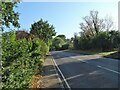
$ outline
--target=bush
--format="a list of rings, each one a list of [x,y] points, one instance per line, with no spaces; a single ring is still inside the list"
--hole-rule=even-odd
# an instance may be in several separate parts
[[[118,53],[120,53],[120,44],[118,47]]]
[[[99,49],[103,51],[107,51],[111,49],[112,48],[112,44],[110,40],[110,37],[108,32],[100,32],[99,34],[95,36],[92,40],[92,44],[93,48]]]
[[[69,44],[66,44],[62,45],[62,46],[61,50],[65,50],[69,48]]]
[[[103,33],[102,31],[97,34],[89,38],[82,36],[78,37],[80,38],[75,38],[74,41],[74,49],[78,50],[79,49],[88,50],[92,50],[90,49],[95,50],[108,51],[114,49],[119,43],[118,44],[119,40],[119,34],[118,36],[114,35],[114,36],[110,34],[111,33],[104,31]]]
[[[63,44],[64,46],[64,40],[59,37],[55,37],[52,42],[52,50],[61,50],[62,46]]]
[[[16,35],[14,31],[10,31],[12,32],[3,33],[2,42],[2,83],[3,89],[8,88],[28,88],[30,85],[31,80],[33,75],[39,70],[41,70],[43,64],[44,56],[48,51],[47,46],[43,41],[37,38],[34,39],[30,41],[28,41],[25,39],[16,40]]]

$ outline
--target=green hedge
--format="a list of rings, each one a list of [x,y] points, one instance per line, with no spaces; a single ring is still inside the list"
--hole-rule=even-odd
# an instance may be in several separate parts
[[[3,89],[9,88],[24,88],[24,89],[29,87],[30,85],[31,80],[33,75],[39,70],[41,70],[43,63],[45,55],[48,51],[48,48],[46,44],[41,40],[37,38],[35,38],[32,40],[28,41],[25,39],[16,40],[16,35],[14,31],[9,32],[3,33],[2,38],[2,83]]]

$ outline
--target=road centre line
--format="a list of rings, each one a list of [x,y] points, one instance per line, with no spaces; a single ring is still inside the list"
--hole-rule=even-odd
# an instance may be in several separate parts
[[[98,65],[96,66],[102,69],[110,71],[115,73],[120,74],[120,72],[118,72],[114,70],[108,68]],[[81,59],[76,59],[82,62],[88,63],[90,62],[84,61]]]
[[[96,65],[97,67],[105,70],[110,71],[115,73],[120,74],[120,72],[107,68],[99,65]],[[81,59],[76,59],[78,60],[82,62],[90,64],[89,62],[85,61],[84,61]],[[75,59],[77,58],[73,57],[71,57],[69,58]]]
[[[115,73],[120,74],[120,72],[118,72],[114,70],[108,69],[110,68],[103,67],[99,65],[97,65],[97,67],[110,71]]]

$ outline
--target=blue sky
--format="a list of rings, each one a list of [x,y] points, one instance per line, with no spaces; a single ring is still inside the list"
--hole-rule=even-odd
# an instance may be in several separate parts
[[[74,33],[77,32],[77,33],[81,31],[79,28],[79,23],[83,22],[82,17],[89,15],[89,11],[91,10],[95,10],[99,11],[99,17],[105,17],[106,15],[111,16],[112,16],[114,21],[115,21],[115,26],[117,27],[118,14],[117,11],[118,6],[117,2],[70,2],[72,3],[68,2],[22,2],[18,4],[18,8],[14,9],[20,13],[20,19],[19,21],[21,25],[21,29],[25,29],[30,30],[30,26],[35,22],[41,19],[46,20],[55,27],[55,31],[57,32],[57,36],[59,34],[65,34],[67,38],[69,38],[73,37]]]

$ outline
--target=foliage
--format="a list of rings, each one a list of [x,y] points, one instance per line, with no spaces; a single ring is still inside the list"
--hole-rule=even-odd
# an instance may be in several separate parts
[[[83,21],[84,19],[85,23],[80,23],[80,29],[82,30],[83,34],[86,38],[89,38],[95,35],[96,34],[98,34],[102,29],[103,31],[104,27],[103,19],[100,19],[98,16],[98,11],[90,11],[90,15],[88,16],[83,17]]]
[[[94,50],[109,51],[115,48],[118,48],[118,46],[120,43],[120,32],[115,30],[111,30],[113,29],[113,22],[111,18],[109,17],[110,18],[100,19],[98,16],[98,11],[90,11],[90,15],[83,18],[85,22],[86,23],[80,23],[80,28],[82,31],[80,32],[80,36],[76,35],[78,34],[74,35],[74,41],[73,43],[74,49],[78,50],[76,49],[90,50]]]
[[[119,43],[118,50],[119,55],[120,53],[120,45]]]
[[[59,37],[65,41],[66,40],[66,36],[62,34],[61,34],[56,37]]]
[[[13,2],[11,1],[12,2],[7,2],[3,1],[1,4],[1,8],[2,10],[0,12],[0,17],[2,17],[0,21],[0,22],[2,25],[3,26],[9,27],[10,26],[10,22],[14,27],[20,27],[20,25],[18,21],[19,17],[19,13],[14,11],[14,9],[13,11],[14,7],[18,7],[15,5],[20,1],[18,0],[17,0]]]
[[[55,36],[56,33],[52,24],[51,26],[48,22],[49,21],[43,21],[42,19],[37,22],[35,22],[35,23],[31,25],[31,29],[30,33],[37,36],[44,41],[45,41],[48,46],[50,46],[52,43],[52,36]]]
[[[79,48],[79,44],[77,43],[79,43],[79,39],[81,39],[77,36],[76,32],[74,35],[73,44],[74,49],[78,49]]]
[[[100,32],[99,34],[95,36],[92,40],[92,44],[94,48],[99,49],[103,51],[110,50],[112,46],[112,42],[111,44],[109,34],[108,32]]]
[[[66,44],[62,45],[61,49],[64,50],[65,50],[69,48],[69,44],[67,42]]]
[[[63,47],[61,46],[64,45],[64,40],[63,39],[59,37],[55,37],[53,40],[52,47],[53,50],[59,50]]]
[[[68,49],[70,44],[70,40],[65,38],[67,37],[66,36],[62,34],[61,34],[57,36],[53,39],[52,43],[51,50],[63,50]]]
[[[115,48],[118,48],[118,46],[120,43],[119,39],[120,41],[120,33],[119,35],[120,32],[116,31],[108,31],[110,32],[106,31],[100,31],[102,32],[98,32],[100,33],[96,35],[91,37],[90,39],[89,37],[89,39],[82,36],[75,36],[74,39],[74,49],[78,50],[77,49],[89,50],[87,49],[92,50],[93,48],[93,50],[97,49],[95,50],[108,51],[109,51]]]
[[[16,32],[16,38],[18,39],[22,39],[26,38],[28,40],[30,37],[30,35],[27,31],[23,30],[19,30],[17,31]]]
[[[2,81],[3,89],[8,88],[24,88],[24,89],[29,87],[31,81],[32,75],[33,75],[38,71],[36,70],[41,70],[44,58],[44,56],[47,52],[48,51],[47,46],[43,41],[38,38],[34,38],[33,40],[28,41],[24,38],[25,39],[21,39],[17,40],[16,37],[16,35],[14,31],[9,32],[3,33],[2,42]]]

